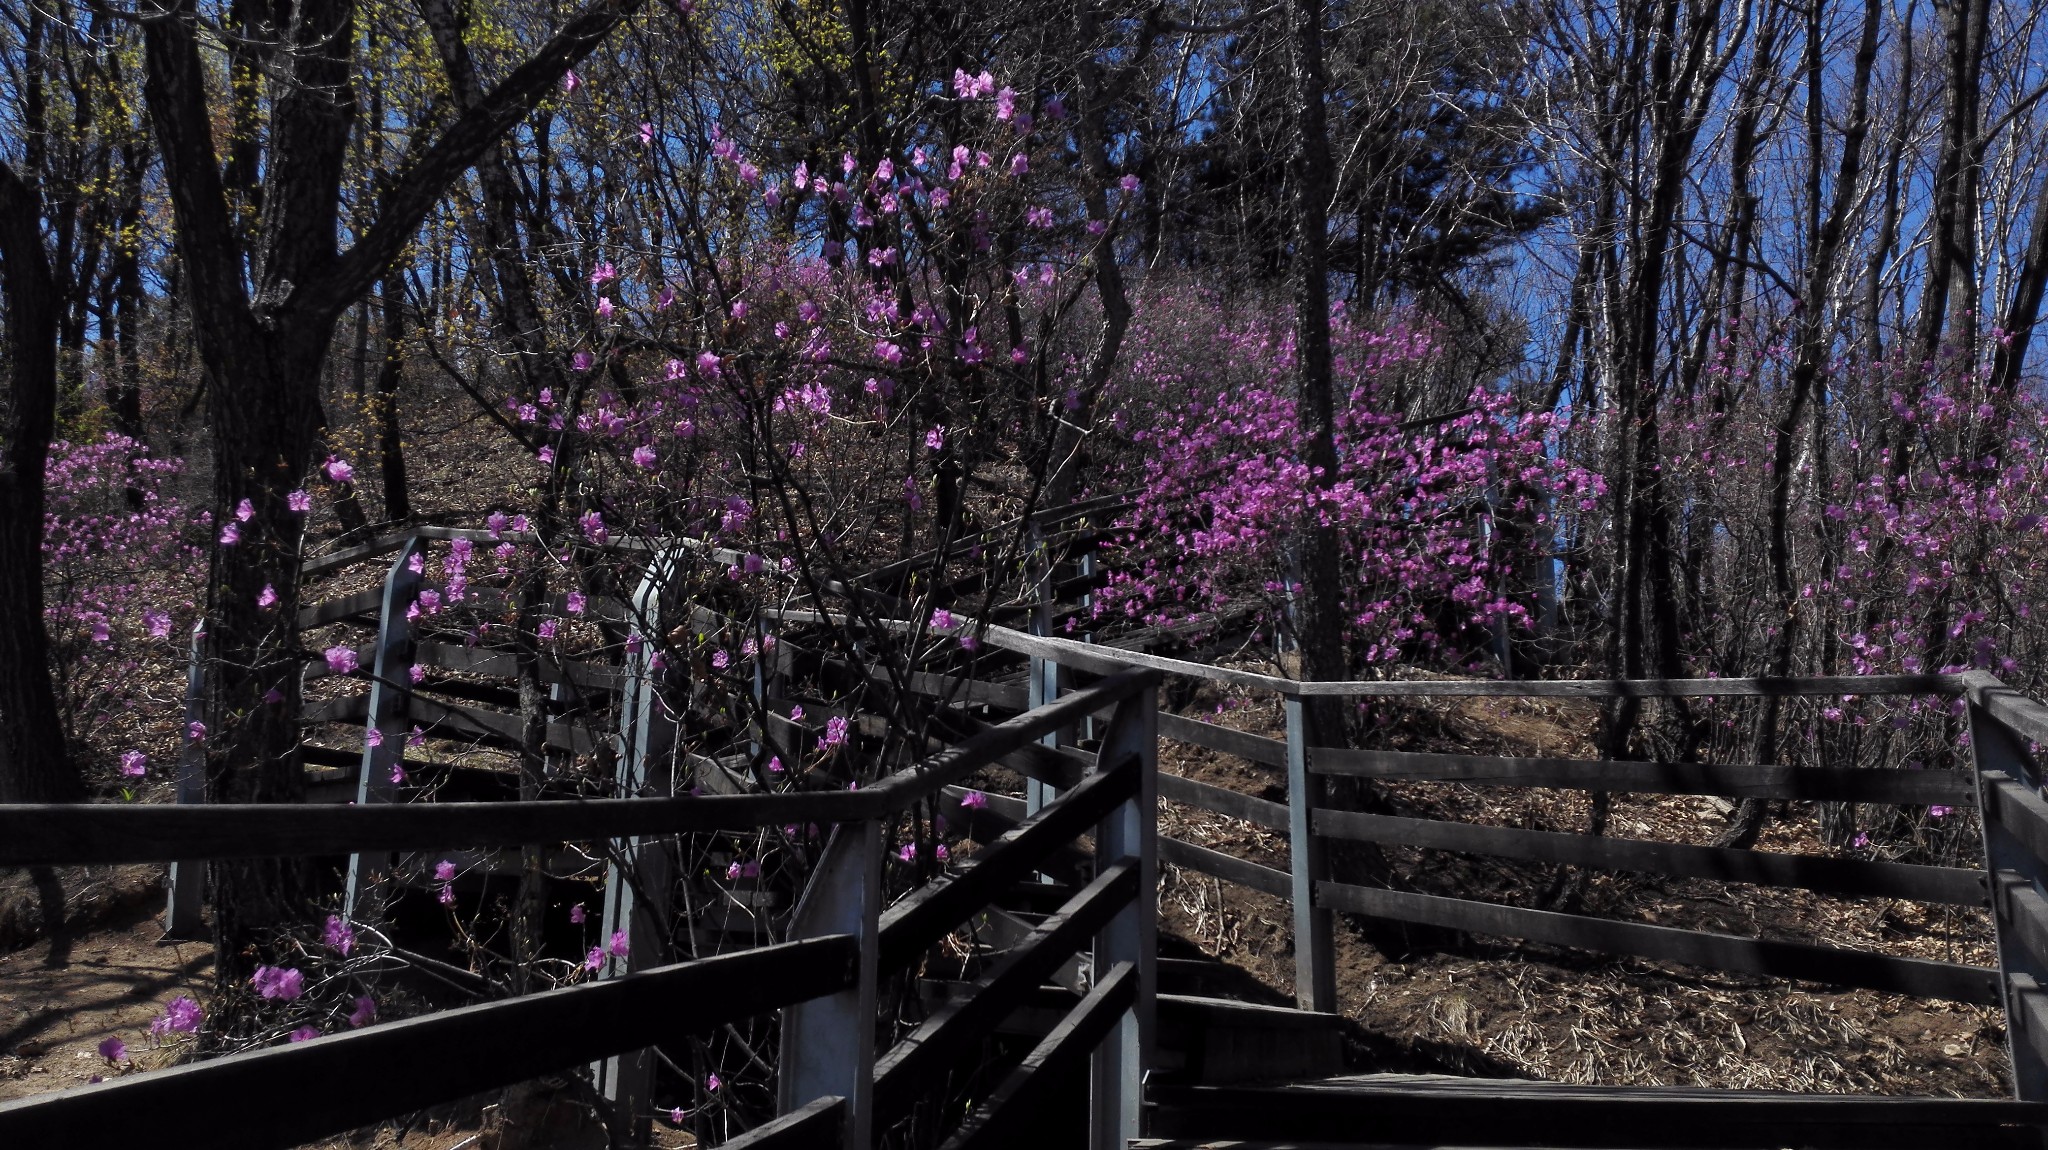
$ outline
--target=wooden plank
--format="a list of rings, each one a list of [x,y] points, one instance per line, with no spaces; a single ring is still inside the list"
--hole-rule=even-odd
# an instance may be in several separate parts
[[[2009,833],[2037,859],[2048,860],[2048,803],[2006,773],[1987,769],[1980,772],[1987,809],[1986,816]]]
[[[370,697],[370,692],[366,690],[351,694],[310,702],[302,708],[300,716],[302,722],[310,723],[329,722],[341,722],[360,723],[368,717]]]
[[[1161,772],[1158,779],[1159,797],[1245,821],[1285,833],[1288,829],[1288,809],[1286,804],[1274,802],[1184,777]]]
[[[1108,772],[1092,776],[988,845],[950,875],[930,882],[901,899],[882,916],[880,928],[880,969],[884,975],[909,965],[932,945],[993,900],[1000,892],[1036,871],[1053,849],[1071,842],[1138,790],[1137,764],[1128,764]]]
[[[312,807],[292,804],[168,805],[54,804],[0,805],[0,866],[143,862],[175,859],[321,855],[466,846],[496,846],[687,833],[790,823],[833,823],[885,817],[950,785],[1045,733],[1087,714],[1108,698],[1123,698],[1157,679],[1150,671],[1105,680],[1043,709],[1005,721],[862,790],[562,801],[404,804],[385,806]]]
[[[875,1130],[887,1130],[922,1093],[947,1078],[941,1069],[952,1065],[970,1046],[995,1030],[1021,1000],[1037,989],[1067,958],[1086,946],[1096,932],[1137,895],[1140,867],[1137,860],[1122,860],[1107,868],[977,980],[970,994],[937,1008],[916,1030],[893,1046],[875,1067]]]
[[[1159,861],[1187,868],[1260,891],[1278,898],[1287,899],[1292,896],[1292,879],[1288,872],[1243,860],[1227,854],[1162,835],[1156,840]]]
[[[356,616],[373,613],[380,607],[383,590],[381,584],[352,594],[301,608],[298,617],[298,626],[302,631]]]
[[[463,1008],[0,1104],[0,1146],[124,1150],[138,1146],[202,1146],[214,1150],[262,1150],[305,1143],[610,1054],[708,1030],[851,985],[858,940],[842,935],[772,946],[640,972],[624,977]]]
[[[1970,700],[2020,737],[2023,743],[2048,745],[2048,707],[2007,686],[1988,671],[1972,671],[1962,675]]]
[[[516,745],[524,738],[524,719],[516,714],[477,707],[448,704],[414,694],[408,701],[409,712],[412,719],[438,736],[445,737],[450,733],[497,737]],[[610,740],[602,735],[595,735],[582,724],[573,722],[548,723],[546,741],[549,747],[571,751],[577,754],[595,754],[600,747],[609,745]]]
[[[1446,697],[1654,698],[1659,697],[1811,697],[1837,695],[1959,695],[1967,688],[1964,675],[1843,676],[1803,678],[1521,681],[1465,680],[1307,682],[1050,637],[1033,636],[1006,628],[990,626],[985,637],[989,645],[1017,653],[1048,658],[1083,670],[1108,671],[1123,667],[1147,667],[1194,678],[1304,696],[1425,698]]]
[[[1771,1150],[1792,1146],[1813,1150],[1925,1150],[1969,1147],[1973,1150],[2040,1150],[2048,1106],[2006,1100],[1827,1095],[1709,1089],[1581,1086],[1496,1079],[1455,1079],[1373,1074],[1284,1087],[1205,1086],[1158,1083],[1148,1092],[1156,1108],[1150,1135],[1191,1140],[1165,1144],[1186,1150],[1221,1145],[1253,1150],[1358,1150],[1400,1147],[1541,1146]]]
[[[302,579],[310,579],[364,560],[378,557],[400,549],[413,534],[409,532],[382,536],[365,543],[310,559],[301,564],[300,573]]]
[[[1720,795],[1734,797],[1956,806],[1975,805],[1975,787],[1966,772],[1942,770],[1829,769],[1777,766],[1658,763],[1349,750],[1315,747],[1309,751],[1315,772],[1398,780],[1457,782],[1475,785],[1554,787],[1611,792]]]
[[[1284,741],[1250,734],[1219,725],[1170,714],[1162,711],[1159,716],[1159,733],[1161,737],[1189,743],[1263,764],[1282,768],[1286,767],[1286,745]]]
[[[1123,1014],[1136,1002],[1139,984],[1138,972],[1130,962],[1116,963],[1077,1004],[969,1116],[943,1145],[941,1150],[991,1150],[1018,1145],[1019,1139],[1034,1133],[1032,1120],[1038,1108],[1052,1101],[1046,1094],[1058,1082],[1055,1072],[1091,1055]]]
[[[844,1146],[845,1098],[837,1096],[827,1096],[816,1100],[790,1113],[771,1120],[763,1125],[720,1144],[722,1150],[841,1150]]]
[[[1614,921],[1439,896],[1324,882],[1317,885],[1317,903],[1339,910],[1402,921],[1615,954],[1633,955],[1721,971],[1748,973],[1985,1005],[2001,1003],[1996,971],[1974,966],[1889,956],[1804,943],[1748,938],[1645,924]]]
[[[416,661],[423,665],[484,676],[516,680],[519,675],[518,658],[513,652],[483,647],[470,647],[438,642],[423,642],[416,645]],[[545,658],[540,661],[541,679],[548,683],[566,682],[591,691],[616,692],[622,689],[625,675],[620,667],[570,660],[566,662]]]
[[[1320,809],[1315,812],[1315,831],[1332,837],[1614,870],[1654,873],[1735,883],[1806,889],[1846,897],[1882,897],[1979,907],[1990,906],[1989,876],[1984,871],[1685,845]]]

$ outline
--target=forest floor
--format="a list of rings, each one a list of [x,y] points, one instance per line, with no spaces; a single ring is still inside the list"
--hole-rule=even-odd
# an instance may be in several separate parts
[[[1468,935],[1410,936],[1340,916],[1336,942],[1339,998],[1362,1060],[1373,1069],[1535,1078],[1581,1084],[1675,1085],[1816,1092],[1996,1097],[2010,1095],[2003,1018],[1997,1009],[1699,970]],[[1596,874],[1586,878],[1581,909],[1597,916],[1760,937],[1798,939],[1901,956],[1996,966],[1988,912],[1883,899],[1839,899],[1786,890],[1626,874]],[[1476,754],[1591,757],[1595,707],[1577,701],[1449,699],[1411,707],[1382,733],[1389,748]],[[1162,926],[1278,991],[1292,993],[1293,957],[1290,912],[1284,901],[1168,865],[1160,894]],[[1438,784],[1389,784],[1393,814],[1539,829],[1583,831],[1589,806],[1586,793]],[[1399,848],[1388,852],[1397,885],[1404,889],[1541,907],[1556,869]],[[1727,823],[1724,811],[1700,796],[1614,795],[1608,834],[1705,846]],[[1161,832],[1283,869],[1288,866],[1286,838],[1253,825],[1177,804],[1163,806]],[[1162,769],[1284,802],[1284,773],[1189,744],[1162,743]],[[1193,702],[1199,717],[1274,738],[1284,734],[1278,704],[1223,696],[1210,687]],[[1791,804],[1777,812],[1757,847],[1791,853],[1826,854],[1812,804]]]

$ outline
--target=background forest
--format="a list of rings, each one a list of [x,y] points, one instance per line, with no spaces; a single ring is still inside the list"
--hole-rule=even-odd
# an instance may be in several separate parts
[[[1424,2],[597,0],[585,6],[456,0],[0,0],[0,802],[124,795],[201,741],[215,801],[285,801],[300,795],[302,671],[356,668],[298,635],[299,561],[408,521],[487,527],[498,539],[433,560],[425,615],[460,605],[473,582],[506,588],[517,609],[466,634],[525,652],[623,640],[576,631],[583,593],[624,593],[608,542],[693,537],[708,548],[675,589],[734,616],[801,597],[871,612],[852,575],[965,540],[981,581],[919,584],[901,649],[842,648],[907,668],[956,655],[1029,581],[1030,540],[976,535],[1028,510],[1127,492],[1092,608],[1096,635],[1167,626],[1324,680],[1442,672],[1491,676],[1667,678],[1991,671],[2032,690],[2048,664],[2042,537],[2048,526],[2048,413],[2032,343],[2048,277],[2048,31],[2034,6],[1985,0],[1431,0]],[[1961,731],[1945,712],[1639,710],[1619,700],[1599,723],[1607,757],[1915,764]],[[215,870],[223,936],[304,918],[294,875],[257,861]],[[681,629],[650,656],[705,679],[743,675],[773,634],[715,643]],[[188,641],[203,617],[204,716],[179,709]],[[1726,842],[1753,842],[1767,813],[1753,801],[1733,815]],[[258,954],[222,951],[222,985],[244,982]],[[1324,729],[1370,725],[1371,715],[1319,714]]]

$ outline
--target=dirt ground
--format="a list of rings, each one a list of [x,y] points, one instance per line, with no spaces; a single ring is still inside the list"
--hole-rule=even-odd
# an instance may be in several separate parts
[[[1399,930],[1374,932],[1393,958],[1367,940],[1359,922],[1340,920],[1337,942],[1339,998],[1367,1068],[1535,1078],[1582,1084],[1655,1084],[1820,1092],[2002,1097],[2010,1092],[2002,1013],[1996,1009],[1704,971],[1493,939],[1426,937],[1401,954]],[[1822,898],[1805,892],[1627,875],[1595,875],[1586,884],[1583,909],[1590,914],[1741,934],[1792,938],[1913,957],[1995,966],[1988,913],[1887,900]],[[1162,927],[1283,991],[1291,991],[1294,963],[1289,909],[1283,901],[1170,865],[1162,868]],[[1411,749],[1590,757],[1591,708],[1558,702],[1470,700],[1444,706],[1461,747],[1415,744]],[[1582,830],[1584,794],[1432,784],[1390,786],[1401,814],[1560,830]],[[1537,906],[1549,870],[1402,849],[1389,853],[1394,872],[1408,889]],[[1710,800],[1689,796],[1616,795],[1609,834],[1704,844],[1726,821]],[[1169,803],[1160,816],[1162,832],[1283,869],[1289,864],[1285,837],[1240,821]],[[1164,743],[1161,767],[1179,774],[1284,802],[1284,775],[1275,769],[1183,744]],[[1202,694],[1189,709],[1193,716],[1274,737],[1283,734],[1278,707]],[[1758,845],[1763,849],[1823,854],[1811,812],[1795,806],[1777,818]]]

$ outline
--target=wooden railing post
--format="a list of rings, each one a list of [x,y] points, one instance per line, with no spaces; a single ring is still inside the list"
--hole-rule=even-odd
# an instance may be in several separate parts
[[[1029,562],[1032,566],[1034,582],[1034,600],[1030,617],[1030,634],[1039,637],[1049,637],[1051,633],[1052,566],[1042,528],[1034,521],[1029,529]],[[1060,698],[1062,670],[1057,660],[1033,654],[1028,660],[1027,707],[1034,709],[1056,702]],[[1036,779],[1026,779],[1027,813],[1035,813],[1057,798],[1057,789]],[[1062,743],[1061,733],[1056,731],[1044,735],[1040,741],[1048,746],[1057,747]]]
[[[1136,760],[1141,775],[1137,793],[1114,809],[1096,828],[1097,871],[1123,860],[1139,861],[1138,894],[1102,928],[1094,940],[1091,979],[1099,980],[1120,963],[1131,962],[1139,974],[1136,999],[1093,1056],[1091,1069],[1090,1150],[1118,1150],[1140,1135],[1143,1073],[1152,1062],[1156,976],[1157,688],[1150,685],[1117,705],[1096,760],[1096,771],[1116,769]]]
[[[194,626],[191,636],[182,738],[176,785],[176,803],[183,805],[205,802],[205,740],[190,737],[191,724],[205,720],[203,646],[206,622],[203,618]],[[208,864],[203,860],[175,860],[169,865],[165,936],[184,940],[201,936],[204,881]]]
[[[788,1115],[820,1097],[835,1096],[846,1098],[844,1146],[851,1150],[866,1150],[873,1145],[873,1094],[883,851],[881,822],[870,820],[837,826],[791,919],[790,941],[833,934],[856,934],[860,941],[858,978],[853,988],[786,1008],[783,1015],[778,1113]]]
[[[1308,752],[1311,733],[1304,698],[1298,695],[1286,695],[1284,701],[1287,743],[1288,794],[1293,935],[1295,951],[1295,995],[1300,1009],[1329,1013],[1337,1011],[1331,912],[1315,904],[1315,885],[1327,877],[1324,846],[1313,830],[1314,810],[1321,804],[1323,793],[1322,778],[1309,770]]]
[[[663,619],[664,591],[673,574],[676,551],[658,553],[645,573],[633,600],[620,703],[617,777],[619,798],[674,795],[672,760],[677,726],[660,695],[660,676],[652,668],[655,645],[665,630]],[[633,837],[610,844],[600,931],[600,944],[607,944],[617,930],[627,931],[627,955],[607,955],[600,977],[610,977],[667,963],[666,932],[672,876],[667,850],[662,840]],[[646,1048],[611,1056],[593,1066],[598,1093],[607,1099],[630,1144],[645,1144],[649,1135],[654,1053]]]
[[[1969,705],[1971,753],[1979,782],[1979,806],[1986,865],[1991,877],[2001,996],[2005,1007],[2008,1052],[2013,1071],[2015,1097],[2023,1101],[2048,1101],[2048,1064],[2041,1051],[2048,1046],[2048,1036],[2030,1033],[2043,1016],[2039,1008],[2043,985],[2048,985],[2048,964],[2025,942],[2025,931],[2015,916],[2039,906],[2048,865],[1993,816],[2000,806],[1989,790],[1989,783],[2004,775],[2037,795],[2042,781],[2024,740],[1973,700]]]
[[[355,801],[361,805],[392,802],[399,786],[392,778],[394,768],[402,762],[409,726],[411,689],[410,670],[414,657],[414,642],[406,611],[418,597],[423,573],[413,570],[414,559],[424,555],[424,542],[415,535],[401,547],[385,578],[361,764]],[[344,914],[351,921],[376,913],[367,901],[376,872],[390,868],[389,854],[351,854],[347,873]]]

